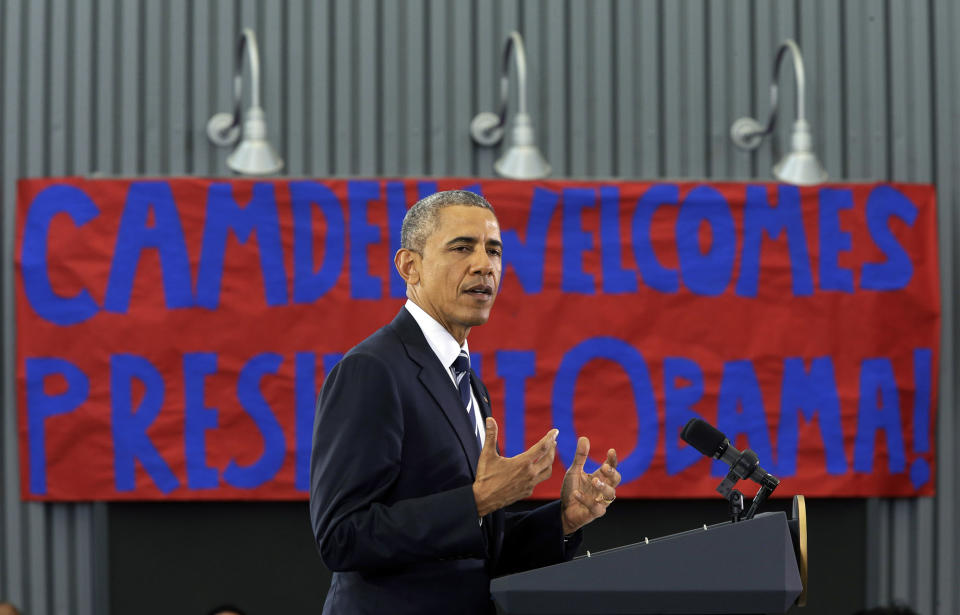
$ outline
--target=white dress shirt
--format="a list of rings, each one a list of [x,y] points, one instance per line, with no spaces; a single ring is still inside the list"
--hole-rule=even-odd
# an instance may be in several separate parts
[[[468,342],[465,339],[462,348],[456,341],[450,333],[439,323],[414,302],[408,299],[405,307],[415,319],[425,337],[428,344],[435,354],[448,375],[452,385],[459,395],[459,391],[452,366],[462,349],[469,356]],[[476,410],[473,414],[481,446],[485,435],[485,429],[479,406],[471,386],[470,393],[473,406]],[[463,412],[467,412],[466,407]]]

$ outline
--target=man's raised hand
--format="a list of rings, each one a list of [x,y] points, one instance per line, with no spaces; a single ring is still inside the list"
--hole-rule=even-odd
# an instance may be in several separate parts
[[[589,452],[590,443],[586,437],[579,437],[574,460],[565,475],[561,490],[561,498],[562,522],[564,535],[570,534],[599,517],[604,515],[608,506],[616,497],[615,489],[621,480],[621,474],[616,470],[617,460],[616,451],[612,448],[608,450],[606,462],[589,476],[584,472],[583,467]]]
[[[492,512],[531,495],[536,485],[550,477],[556,450],[557,429],[552,429],[538,442],[526,451],[514,457],[507,458],[499,455],[496,445],[498,430],[496,422],[493,418],[487,418],[485,424],[485,439],[478,463],[473,490],[479,515],[484,516]]]

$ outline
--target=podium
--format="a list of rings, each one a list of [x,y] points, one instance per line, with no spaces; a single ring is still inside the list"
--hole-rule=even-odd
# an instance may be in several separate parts
[[[785,613],[803,592],[806,571],[805,516],[801,517],[802,537],[795,521],[789,521],[783,511],[757,514],[750,520],[718,524],[583,556],[567,562],[494,579],[490,588],[499,612],[508,615],[583,615]]]

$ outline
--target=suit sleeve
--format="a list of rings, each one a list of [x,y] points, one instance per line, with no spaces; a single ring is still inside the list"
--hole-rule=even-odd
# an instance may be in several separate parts
[[[419,562],[485,556],[485,546],[471,484],[396,502],[389,496],[400,469],[404,427],[403,412],[398,386],[393,375],[380,358],[370,354],[354,353],[345,357],[329,374],[319,396],[315,421],[311,468],[310,510],[313,530],[322,559],[329,570],[340,571],[387,568]]]
[[[492,576],[499,576],[550,565],[570,560],[574,556],[582,541],[582,529],[568,537],[564,538],[562,530],[560,501],[555,501],[532,510],[520,512],[507,512],[504,521],[504,535],[500,557]]]

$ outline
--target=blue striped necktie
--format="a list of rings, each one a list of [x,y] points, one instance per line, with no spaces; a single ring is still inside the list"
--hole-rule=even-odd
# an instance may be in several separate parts
[[[471,394],[470,373],[470,364],[469,357],[465,351],[462,350],[453,363],[454,374],[461,401],[467,413],[473,430],[482,449],[483,441],[483,437],[481,436],[475,414],[476,410],[474,406]]]

